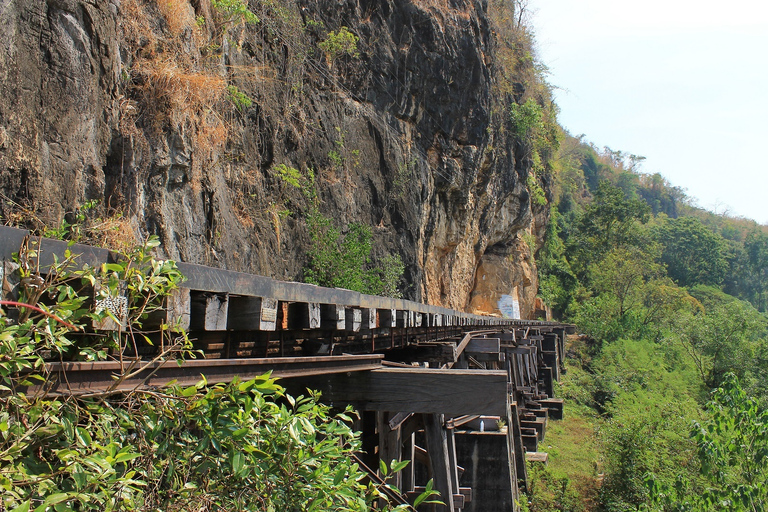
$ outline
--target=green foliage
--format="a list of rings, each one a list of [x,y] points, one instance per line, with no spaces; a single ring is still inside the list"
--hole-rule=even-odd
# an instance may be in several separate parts
[[[244,23],[252,24],[259,23],[259,19],[249,8],[246,0],[211,0],[211,4],[221,17],[223,26],[230,25],[236,25]]]
[[[548,171],[546,167],[553,158],[561,142],[561,135],[554,116],[553,107],[546,109],[530,97],[524,104],[512,103],[510,107],[510,119],[513,131],[523,152],[521,158],[530,159],[531,170],[525,181],[531,195],[532,204],[542,206],[547,204],[547,197],[537,178],[542,176]]]
[[[32,394],[27,386],[38,384],[44,389],[53,384],[44,362],[51,359],[120,359],[130,347],[129,338],[142,337],[141,322],[183,278],[173,262],[152,259],[150,252],[159,242],[153,239],[120,258],[119,262],[82,270],[70,252],[43,277],[37,273],[38,247],[22,247],[19,258],[22,285],[18,318],[0,317],[0,510],[47,512],[77,510],[112,511],[120,510],[173,511],[187,510],[238,511],[318,510],[367,511],[377,506],[380,510],[405,510],[404,506],[391,507],[380,487],[373,484],[351,455],[362,447],[360,437],[351,427],[353,412],[349,410],[334,414],[314,396],[291,398],[269,375],[225,384],[209,384],[205,379],[191,387],[171,386],[158,391],[102,392],[90,395],[49,396],[43,391]],[[101,336],[83,347],[81,334],[93,321],[120,320],[113,312],[88,306],[81,288],[95,289],[97,298],[112,296],[120,289],[128,295],[128,330],[114,340]],[[162,345],[155,361],[191,355],[184,333]],[[150,363],[131,359],[115,377],[115,388],[129,375],[137,375]],[[417,499],[434,503],[431,488]],[[405,463],[393,463],[391,471],[401,471]]]
[[[338,31],[333,31],[329,32],[325,40],[319,43],[318,47],[328,55],[331,61],[334,61],[346,54],[357,59],[360,55],[358,48],[359,37],[350,31],[346,26],[342,26]]]
[[[528,463],[528,470],[529,481],[526,495],[528,499],[528,509],[532,512],[552,512],[556,511],[581,512],[587,510],[583,498],[579,493],[568,476],[555,474],[549,467],[538,463]]]
[[[530,98],[523,104],[513,103],[510,106],[510,120],[512,124],[513,131],[518,138],[522,140],[532,140],[545,129],[544,120],[544,113],[542,108],[534,99]]]
[[[701,471],[707,485],[703,491],[693,493],[689,481],[682,475],[673,483],[666,482],[653,473],[649,474],[646,480],[652,499],[652,510],[699,511],[729,510],[737,512],[746,511],[763,511],[768,501],[768,411],[760,408],[756,399],[748,397],[735,375],[731,374],[724,377],[722,385],[713,392],[712,399],[707,405],[708,419],[703,422],[694,422],[690,437],[697,445]]]
[[[237,87],[233,85],[229,85],[227,88],[228,92],[228,98],[230,102],[234,105],[239,112],[242,112],[251,107],[253,103],[251,99],[247,95],[240,91]]]
[[[572,256],[572,264],[581,278],[586,277],[589,267],[612,250],[624,246],[645,246],[644,234],[639,225],[648,222],[650,209],[641,199],[627,199],[621,190],[605,182],[601,182],[592,201],[584,209],[577,222],[576,228],[566,244]]]
[[[298,169],[283,164],[279,164],[273,167],[273,170],[281,181],[292,187],[302,189],[306,184],[304,177]]]
[[[726,259],[726,244],[723,238],[706,227],[698,219],[691,217],[685,217],[678,219],[669,219],[654,228],[653,233],[655,238],[662,246],[661,261],[666,264],[669,276],[681,286],[692,286],[697,284],[718,285],[722,283],[728,270],[728,263]]]
[[[98,204],[98,200],[90,200],[79,206],[72,216],[73,218],[70,222],[65,217],[61,222],[59,226],[54,228],[45,228],[43,231],[43,236],[60,240],[69,240],[78,241],[83,237],[82,229],[82,225],[86,219],[88,212],[94,210]]]
[[[677,319],[676,338],[686,350],[698,369],[702,383],[710,389],[720,386],[727,373],[734,373],[744,381],[760,380],[755,370],[760,370],[760,366],[754,364],[756,357],[768,343],[766,336],[766,318],[761,315],[748,303],[732,299],[726,299],[725,301],[705,302],[705,312],[690,313]]]
[[[566,255],[566,248],[560,236],[560,230],[561,216],[556,209],[550,209],[550,220],[548,224],[543,246],[539,252],[537,261],[539,273],[539,294],[545,303],[549,305],[558,317],[562,316],[574,298],[579,285],[578,280],[572,270]]]
[[[541,187],[533,174],[529,174],[526,180],[526,184],[530,193],[531,197],[531,203],[540,206],[546,205],[547,203],[546,195],[543,188]]]
[[[673,481],[679,475],[685,474],[692,482],[696,483],[697,466],[695,446],[688,436],[690,421],[699,418],[697,395],[690,392],[696,389],[695,372],[674,347],[658,345],[648,341],[619,340],[604,347],[594,364],[594,369],[599,380],[597,401],[602,401],[606,420],[600,430],[606,476],[600,491],[600,500],[604,511],[635,510],[649,502],[648,491],[644,483],[644,474],[654,472],[665,481]]]
[[[349,289],[375,295],[384,295],[399,298],[398,286],[405,268],[398,254],[383,259],[381,267],[373,267],[370,254],[372,249],[372,235],[370,227],[357,223],[350,224],[347,233],[343,234],[330,219],[315,211],[307,217],[312,244],[309,252],[310,264],[305,270],[305,281],[323,286]]]
[[[760,311],[764,312],[768,311],[768,234],[755,230],[746,237],[743,251],[740,260],[736,262],[739,279],[735,291],[748,300]]]

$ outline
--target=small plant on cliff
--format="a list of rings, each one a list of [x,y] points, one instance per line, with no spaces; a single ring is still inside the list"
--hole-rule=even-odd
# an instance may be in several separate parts
[[[259,22],[259,18],[249,9],[246,1],[242,0],[211,0],[211,4],[216,10],[222,18],[222,26],[246,23],[254,24]]]
[[[329,32],[325,40],[319,43],[318,47],[325,52],[331,62],[333,62],[343,55],[348,55],[357,59],[360,55],[358,48],[359,37],[350,31],[346,26],[342,26],[338,31],[333,31]]]
[[[310,264],[305,270],[305,281],[323,286],[349,289],[375,295],[385,295],[397,298],[401,296],[398,287],[404,268],[401,258],[397,255],[391,255],[384,259],[381,267],[373,267],[370,254],[372,249],[372,235],[370,227],[359,223],[350,223],[347,233],[343,234],[340,229],[333,224],[332,220],[314,210],[308,217],[307,221],[312,242],[312,246],[309,252]]]
[[[228,95],[228,99],[235,107],[240,113],[251,107],[253,103],[253,101],[237,87],[233,85],[227,86]]]

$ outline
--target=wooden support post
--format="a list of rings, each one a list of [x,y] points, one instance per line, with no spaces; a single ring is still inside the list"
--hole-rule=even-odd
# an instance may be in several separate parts
[[[355,332],[359,332],[361,328],[362,322],[362,310],[358,308],[345,308],[345,330]]]
[[[523,452],[521,440],[516,439],[514,424],[516,420],[516,403],[513,409],[513,402],[509,400],[508,404],[506,417],[507,427],[506,437],[507,443],[507,457],[513,503],[519,503],[518,470],[517,451]],[[523,465],[526,463],[523,460]]]
[[[392,429],[389,426],[389,420],[392,414],[388,412],[377,412],[377,427],[379,439],[379,459],[389,468],[392,460],[402,461],[401,448],[401,432],[400,428]],[[387,483],[391,484],[400,489],[402,484],[402,473],[398,473],[387,479]],[[380,475],[383,479],[385,475]]]
[[[377,320],[377,310],[374,308],[364,308],[361,310],[362,318],[362,329],[367,330],[373,330],[378,327]]]
[[[448,456],[449,456],[449,472],[451,480],[451,487],[454,493],[455,494],[459,494],[459,478],[454,429],[452,428],[445,428],[446,432]],[[456,510],[457,509],[463,508],[464,497],[462,497],[460,505],[455,503]]]
[[[519,494],[520,482],[523,482],[522,488],[527,489],[528,478],[525,457],[525,452],[519,420],[517,403],[512,399],[509,404],[508,421],[508,447],[511,447],[512,453],[512,460],[515,467],[514,472],[515,480],[513,491],[516,489]],[[512,468],[509,472],[512,473]]]
[[[223,331],[227,329],[228,306],[228,294],[205,293],[193,293],[191,299],[191,306],[190,329],[193,330],[218,331]]]
[[[340,330],[344,330],[346,326],[345,316],[345,307],[343,306],[332,304],[321,304],[321,328],[325,329]]]
[[[441,414],[431,414],[425,416],[425,429],[427,448],[431,465],[434,488],[439,491],[445,506],[435,505],[434,511],[456,512],[453,501],[454,490],[452,474],[448,450],[447,433],[443,425],[445,417]]]
[[[403,455],[407,460],[411,461],[403,471],[402,484],[401,490],[406,494],[409,492],[414,490],[416,482],[415,481],[415,433],[411,433],[403,438],[404,442]]]

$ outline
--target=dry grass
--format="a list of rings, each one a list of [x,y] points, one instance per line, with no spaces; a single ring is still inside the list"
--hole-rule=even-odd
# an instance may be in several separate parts
[[[196,27],[195,13],[194,9],[188,0],[157,0],[157,4],[158,8],[165,19],[171,34],[178,37],[188,30]]]
[[[188,71],[179,67],[175,62],[169,61],[153,62],[151,66],[147,65],[142,66],[146,79],[145,90],[151,100],[160,105],[166,105],[173,111],[189,110],[198,111],[210,108],[222,98],[227,89],[227,84],[225,78],[200,72]]]

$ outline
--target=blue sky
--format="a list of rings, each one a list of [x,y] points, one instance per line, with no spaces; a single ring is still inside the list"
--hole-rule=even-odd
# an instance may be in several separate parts
[[[529,0],[528,7],[536,36],[539,59],[550,68],[549,82],[555,87],[561,122],[573,135],[584,134],[593,144],[647,157],[640,171],[663,174],[673,185],[682,187],[702,206],[720,213],[747,217],[768,225],[768,3],[755,0],[710,1],[648,0],[639,3],[613,0]]]

